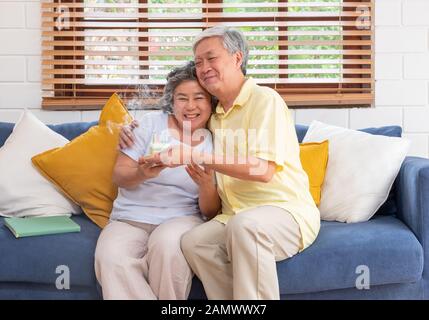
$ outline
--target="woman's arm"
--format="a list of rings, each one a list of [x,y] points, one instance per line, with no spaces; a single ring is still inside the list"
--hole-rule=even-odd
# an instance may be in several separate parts
[[[201,213],[206,217],[210,219],[217,215],[221,208],[221,201],[217,191],[217,187],[215,182],[213,170],[208,169],[204,169],[204,170],[194,163],[192,163],[186,166],[186,171],[194,181],[199,187],[199,205]]]
[[[209,219],[211,219],[217,215],[221,208],[221,201],[217,191],[216,185],[205,187],[201,187],[199,193],[199,204],[200,210],[203,215]]]
[[[119,135],[118,148],[121,149],[119,150],[133,147],[133,146],[135,142],[135,136],[133,132],[134,129],[139,126],[139,124],[137,120],[133,120],[129,125],[126,125],[122,126]]]
[[[162,165],[157,165],[153,166],[152,164],[145,162],[143,158],[140,158],[138,162],[132,159],[126,155],[121,152],[119,152],[115,165],[113,172],[113,182],[119,187],[127,189],[133,189],[146,180],[158,176],[159,174],[166,166]]]

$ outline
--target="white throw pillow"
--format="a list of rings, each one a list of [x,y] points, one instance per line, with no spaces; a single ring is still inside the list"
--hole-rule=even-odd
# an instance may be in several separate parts
[[[319,207],[322,220],[346,222],[359,222],[369,220],[386,200],[403,161],[407,154],[409,146],[409,141],[403,138],[382,136],[329,125],[313,120],[303,140],[305,142],[318,142],[329,139],[329,155],[327,168],[321,194],[321,201]]]
[[[53,131],[40,121],[30,112],[25,110],[15,125],[13,131],[4,144],[0,149],[0,216],[10,217],[63,215],[80,212],[79,207],[74,204],[64,196],[47,180],[34,168],[31,161],[31,157],[46,150],[62,146],[69,142],[67,139]]]

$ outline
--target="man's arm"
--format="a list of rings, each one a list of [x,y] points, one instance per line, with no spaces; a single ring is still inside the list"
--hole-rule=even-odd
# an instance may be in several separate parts
[[[276,162],[264,160],[256,157],[249,156],[247,157],[241,157],[235,156],[234,160],[223,156],[207,153],[194,152],[194,149],[189,146],[182,145],[169,148],[168,150],[153,155],[145,158],[147,162],[159,165],[160,164],[170,167],[175,167],[189,164],[192,162],[202,165],[204,167],[238,179],[261,182],[270,182],[276,170]]]
[[[205,167],[226,175],[239,179],[267,183],[271,180],[276,170],[276,164],[273,162],[250,156],[246,157],[235,157],[233,163],[228,163],[226,158],[222,156],[211,154],[204,154],[202,158],[201,164]]]
[[[235,156],[235,159],[230,159],[223,156],[205,153],[194,152],[190,146],[180,146],[173,147],[161,153],[155,154],[149,157],[145,158],[146,161],[155,164],[163,164],[170,167],[174,167],[187,164],[194,162],[203,166],[208,169],[214,170],[220,173],[239,179],[260,182],[270,182],[276,170],[276,166],[275,162],[265,160],[255,157],[250,156],[246,157],[241,157]]]

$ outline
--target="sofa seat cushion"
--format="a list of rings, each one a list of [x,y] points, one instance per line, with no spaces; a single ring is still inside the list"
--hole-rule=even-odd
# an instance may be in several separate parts
[[[70,271],[70,286],[88,286],[95,287],[96,281],[94,271],[94,254],[97,240],[101,229],[83,215],[73,216],[72,219],[81,226],[81,232],[64,234],[40,236],[20,238],[16,239],[10,231],[4,225],[4,218],[0,218],[0,282],[24,282],[50,284],[55,288],[55,282],[60,273],[56,274],[56,268],[61,265],[67,266]]]
[[[322,291],[336,289],[355,288],[357,278],[362,275],[362,271],[356,268],[363,265],[369,267],[369,286],[414,282],[421,279],[423,267],[423,249],[413,233],[399,220],[393,216],[379,216],[365,222],[348,224],[344,223],[322,221],[320,232],[315,242],[304,251],[290,259],[278,263],[277,267],[281,294],[290,294]]]

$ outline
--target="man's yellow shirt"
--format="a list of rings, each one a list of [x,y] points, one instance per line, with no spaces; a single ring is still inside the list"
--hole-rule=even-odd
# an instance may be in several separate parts
[[[308,177],[302,167],[300,160],[300,150],[294,124],[286,104],[279,94],[270,88],[257,85],[252,78],[248,78],[245,82],[232,107],[225,113],[220,102],[209,122],[209,128],[213,134],[215,153],[228,155],[232,152],[236,155],[256,157],[265,160],[275,162],[277,171],[268,183],[237,179],[220,173],[216,173],[219,194],[222,201],[222,212],[214,219],[226,224],[233,215],[260,206],[269,205],[283,208],[291,214],[299,225],[302,236],[302,250],[309,246],[315,239],[320,227],[320,213],[310,193]],[[257,174],[259,169],[255,168],[254,173]]]

